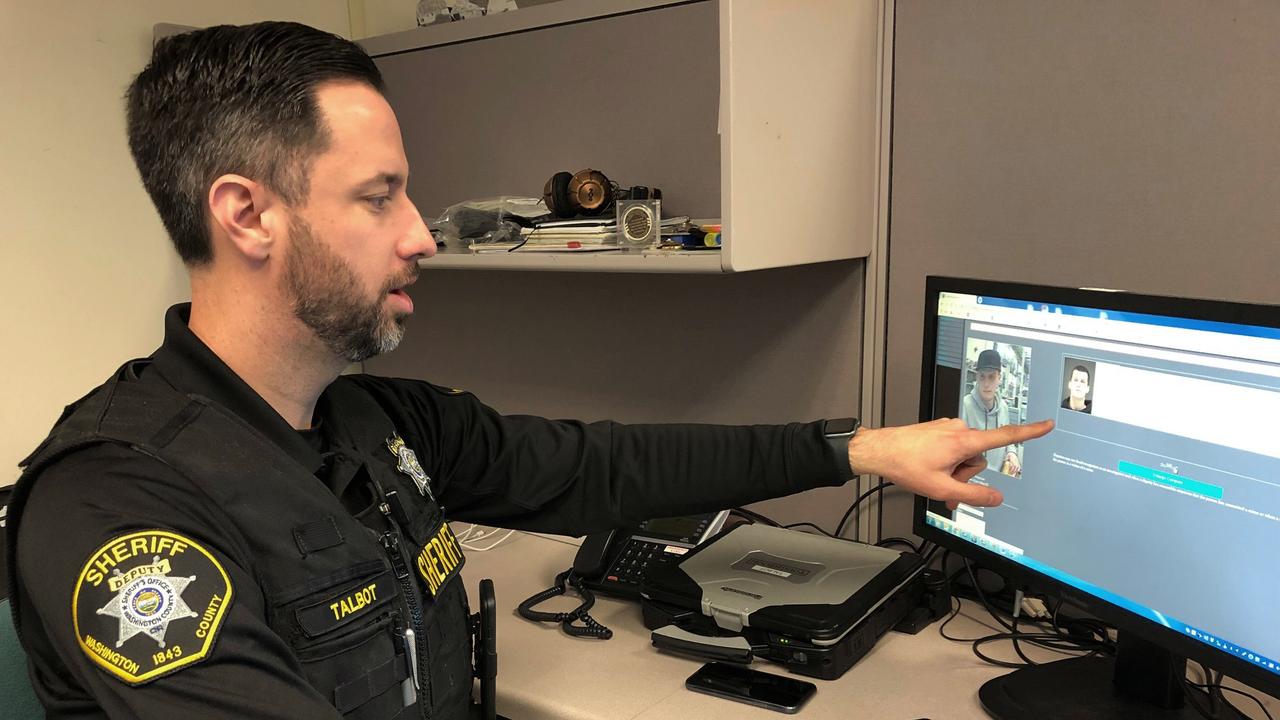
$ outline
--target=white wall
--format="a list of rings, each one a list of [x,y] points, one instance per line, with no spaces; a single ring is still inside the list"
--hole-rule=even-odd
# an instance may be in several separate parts
[[[276,19],[296,20],[349,37],[348,7],[345,0],[222,0],[216,4],[155,0],[26,2],[4,0],[0,9],[0,153],[0,264],[6,279],[0,286],[0,324],[5,369],[0,374],[0,486],[11,484],[19,474],[15,464],[43,438],[63,407],[96,385],[125,360],[150,353],[162,338],[162,314],[167,305],[188,298],[186,275],[139,180],[127,149],[122,98],[127,85],[149,58],[153,24],[163,22],[197,26]]]

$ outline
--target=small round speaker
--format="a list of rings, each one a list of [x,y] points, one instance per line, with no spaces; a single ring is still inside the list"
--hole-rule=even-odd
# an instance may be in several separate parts
[[[618,221],[619,243],[626,245],[647,245],[657,242],[660,222],[658,203],[651,201],[623,201],[619,204]]]

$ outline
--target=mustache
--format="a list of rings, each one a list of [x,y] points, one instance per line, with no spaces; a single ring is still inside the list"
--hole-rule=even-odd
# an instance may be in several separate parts
[[[388,293],[398,288],[402,288],[416,282],[420,274],[421,270],[416,264],[411,265],[401,274],[393,277],[386,283],[383,290],[383,294]]]

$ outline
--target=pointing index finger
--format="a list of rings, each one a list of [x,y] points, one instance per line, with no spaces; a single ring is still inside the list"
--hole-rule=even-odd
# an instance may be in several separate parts
[[[1001,505],[1003,501],[1003,494],[994,488],[985,485],[965,483],[957,483],[953,481],[953,485],[950,489],[948,502],[960,502],[970,505],[982,507],[992,507]]]
[[[1022,425],[1007,425],[996,429],[975,431],[969,434],[969,448],[974,454],[990,449],[1014,444],[1043,436],[1053,429],[1054,423],[1050,419],[1038,422]]]

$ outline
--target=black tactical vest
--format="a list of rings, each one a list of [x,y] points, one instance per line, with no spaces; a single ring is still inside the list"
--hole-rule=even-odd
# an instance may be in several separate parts
[[[413,561],[443,520],[441,507],[400,470],[385,442],[397,432],[386,412],[354,383],[340,378],[325,392],[331,407],[340,408],[369,475],[385,494],[399,495],[392,531],[380,534],[354,518],[327,486],[252,427],[208,399],[135,380],[146,360],[127,364],[112,379],[66,410],[48,437],[26,461],[9,510],[9,562],[11,586],[17,588],[16,538],[24,504],[43,467],[79,449],[99,443],[119,443],[167,464],[193,480],[236,526],[226,529],[248,552],[268,608],[267,623],[292,649],[308,681],[341,712],[352,718],[464,718],[468,716],[472,682],[469,612],[463,584],[456,576],[432,594],[412,591],[413,583],[421,583]],[[415,699],[407,638],[416,636],[418,683]],[[352,597],[367,601],[341,618],[330,607]],[[13,594],[14,622],[19,623],[18,593]],[[377,593],[358,594],[373,585]]]

